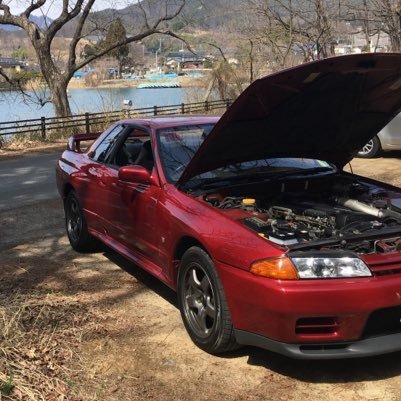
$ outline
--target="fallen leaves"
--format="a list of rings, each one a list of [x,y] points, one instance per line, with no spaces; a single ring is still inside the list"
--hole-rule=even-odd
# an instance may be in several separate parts
[[[76,383],[82,373],[78,354],[84,330],[90,330],[92,326],[99,326],[96,315],[90,307],[70,296],[54,293],[44,296],[34,292],[28,295],[21,295],[17,293],[9,293],[7,297],[3,295],[0,300],[0,383],[1,399],[39,401],[78,401]]]

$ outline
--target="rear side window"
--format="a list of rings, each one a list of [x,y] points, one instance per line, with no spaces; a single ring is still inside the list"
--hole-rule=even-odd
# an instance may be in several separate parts
[[[98,146],[94,152],[92,159],[101,163],[104,163],[111,151],[116,140],[125,127],[122,125],[117,125],[103,140]]]

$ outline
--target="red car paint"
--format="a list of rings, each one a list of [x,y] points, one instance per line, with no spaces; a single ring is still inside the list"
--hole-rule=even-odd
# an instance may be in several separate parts
[[[92,160],[91,155],[113,127],[98,137],[86,152],[80,152],[78,135],[69,142],[74,150],[66,150],[60,158],[57,168],[57,185],[63,200],[71,189],[77,193],[82,204],[90,233],[171,287],[176,290],[178,264],[186,244],[198,244],[210,255],[223,286],[234,326],[242,343],[259,345],[292,356],[304,358],[328,358],[371,355],[400,350],[401,346],[375,348],[375,339],[368,349],[358,353],[358,344],[364,344],[364,332],[369,316],[379,309],[401,307],[401,253],[399,249],[388,253],[360,255],[373,272],[372,277],[301,280],[277,280],[256,276],[250,272],[250,266],[255,261],[267,258],[285,257],[289,248],[267,240],[244,225],[242,221],[246,216],[259,214],[240,209],[219,210],[204,200],[202,195],[194,196],[168,181],[162,168],[156,131],[161,128],[200,124],[216,124],[218,117],[200,116],[126,120],[116,124],[140,126],[149,133],[152,141],[155,163],[148,183],[131,183],[120,180],[118,169]],[[283,344],[298,346],[297,353],[290,353],[258,342],[261,337]],[[369,185],[377,185],[397,197],[401,196],[399,189],[368,180]],[[400,308],[400,325],[396,333],[381,333],[378,337],[401,335],[401,312]],[[257,336],[250,341],[240,337],[241,332]],[[206,142],[199,155],[207,154]],[[360,141],[367,142],[364,135]],[[338,159],[342,161],[347,158],[342,156]],[[188,178],[196,173],[187,173]],[[357,142],[355,150],[361,146]],[[336,354],[337,349],[344,351]]]

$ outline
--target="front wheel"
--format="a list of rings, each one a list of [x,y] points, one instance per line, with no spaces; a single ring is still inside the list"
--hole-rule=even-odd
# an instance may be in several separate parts
[[[380,140],[375,136],[357,153],[358,157],[363,158],[372,158],[376,156],[377,156],[381,149],[381,147]]]
[[[69,241],[73,249],[79,252],[91,251],[97,249],[97,241],[89,234],[85,218],[77,194],[72,190],[67,196],[64,203],[66,231]]]
[[[192,247],[185,252],[181,261],[178,276],[178,301],[182,318],[187,331],[194,343],[202,349],[212,354],[224,352],[232,350],[238,347],[235,338],[230,314],[222,286],[212,261],[207,253],[199,247]]]

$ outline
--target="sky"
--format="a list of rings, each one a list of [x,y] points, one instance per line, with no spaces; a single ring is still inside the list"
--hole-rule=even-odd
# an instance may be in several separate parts
[[[62,6],[62,0],[47,0],[45,5],[41,7],[41,9],[37,10],[32,14],[36,15],[46,15],[51,18],[56,18],[60,14]],[[113,8],[118,9],[123,8],[130,4],[137,1],[123,0],[96,0],[94,5],[91,11],[98,11],[107,8]],[[30,5],[33,0],[6,0],[2,3],[8,4],[12,13],[17,14],[23,11]],[[76,3],[76,0],[69,0],[72,6]]]

